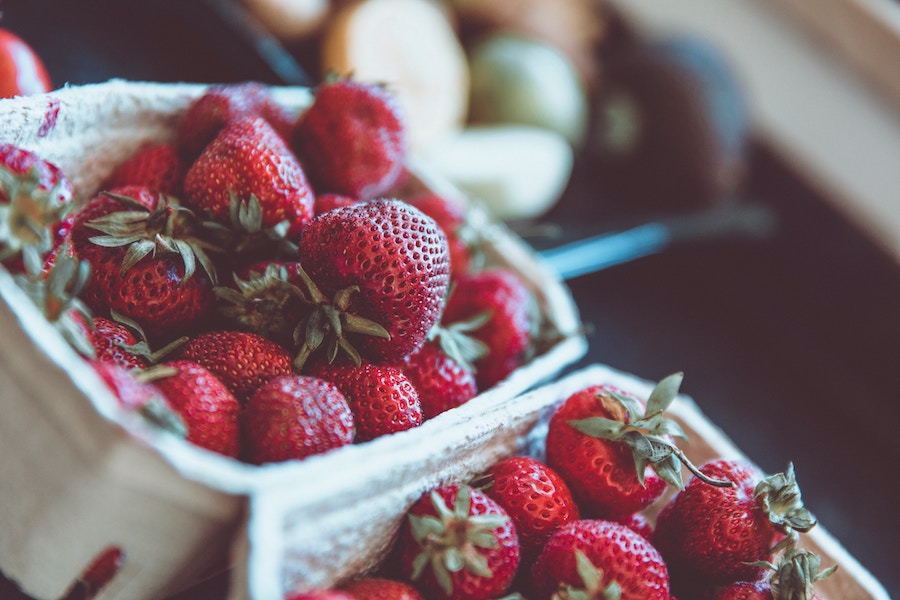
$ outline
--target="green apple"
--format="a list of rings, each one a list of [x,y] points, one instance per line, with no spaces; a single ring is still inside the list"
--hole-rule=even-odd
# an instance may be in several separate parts
[[[588,94],[579,74],[567,56],[550,44],[527,37],[505,33],[494,33],[477,43],[470,51],[470,95],[469,118],[472,123],[514,123],[547,128],[563,136],[575,147],[580,145],[587,131],[589,106]]]

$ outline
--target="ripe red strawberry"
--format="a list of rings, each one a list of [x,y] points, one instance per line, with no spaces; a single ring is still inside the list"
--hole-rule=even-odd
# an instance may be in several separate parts
[[[403,117],[396,99],[382,86],[344,79],[324,82],[316,89],[313,103],[299,118],[291,138],[292,146],[307,169],[317,193],[337,193],[363,200],[375,198],[388,192],[400,179],[404,172],[407,155],[407,134]]]
[[[274,378],[260,386],[248,400],[242,415],[242,426],[245,458],[252,463],[258,464],[304,458],[349,444],[353,441],[354,431],[353,416],[347,401],[336,386],[321,379],[300,375],[287,375]]]
[[[471,253],[475,249],[470,247],[473,235],[471,226],[467,223],[465,207],[443,195],[428,191],[415,194],[405,199],[410,204],[434,219],[446,234],[450,253],[451,274],[454,278],[470,270],[472,259]]]
[[[337,346],[352,356],[356,352],[374,361],[397,361],[423,345],[429,332],[442,316],[449,278],[449,255],[445,236],[433,219],[402,201],[391,199],[380,199],[339,208],[317,216],[305,229],[298,243],[300,262],[319,293],[310,292],[310,298],[318,304],[316,320],[327,325],[325,334],[330,348]],[[312,339],[307,335],[301,352],[307,354],[319,347],[321,338]],[[341,315],[341,330],[337,331],[329,314],[337,310]]]
[[[550,467],[534,458],[526,456],[515,456],[501,460],[486,471],[484,492],[506,510],[512,519],[519,537],[522,559],[529,563],[535,558],[549,537],[561,525],[580,519],[580,512],[565,481]]]
[[[231,457],[237,457],[240,449],[240,439],[239,420],[240,406],[237,399],[217,377],[200,365],[184,360],[168,361],[152,370],[145,371],[142,377],[150,381],[160,390],[171,405],[181,416],[187,428],[186,440],[211,451]]]
[[[89,600],[97,596],[112,580],[126,562],[126,553],[118,546],[110,546],[103,550],[93,559],[63,597],[62,600]]]
[[[795,548],[790,548],[784,552],[777,565],[769,563],[765,566],[772,571],[768,579],[750,582],[736,582],[720,588],[713,597],[714,600],[820,600],[814,589],[815,582],[833,574],[837,567],[833,566],[820,572],[821,561],[818,556],[806,550]]]
[[[235,203],[249,203],[253,197],[258,201],[261,211],[260,226],[265,229],[275,228],[283,222],[287,223],[285,237],[292,240],[313,216],[314,194],[308,183],[303,169],[292,151],[266,120],[261,117],[246,116],[228,122],[215,138],[211,141],[188,169],[184,182],[185,203],[197,211],[211,216],[213,220],[226,226],[231,224]]]
[[[417,390],[424,418],[429,419],[450,409],[461,405],[477,395],[477,387],[473,371],[448,355],[438,344],[428,343],[405,358],[398,364]]]
[[[193,337],[175,351],[172,358],[191,361],[203,366],[217,376],[242,403],[262,384],[278,376],[291,374],[293,357],[283,346],[265,337],[251,332],[237,331],[212,331],[199,334]]]
[[[774,552],[795,540],[798,532],[807,531],[815,525],[815,520],[803,506],[792,466],[784,473],[766,477],[752,465],[742,460],[718,459],[705,463],[700,470],[708,476],[733,482],[731,487],[714,487],[694,477],[658,514],[653,541],[665,557],[672,570],[679,572],[679,578],[708,581],[719,584],[760,579],[764,571],[758,562],[770,560]]]
[[[404,579],[412,581],[422,595],[430,600],[448,599],[461,600],[487,600],[499,596],[510,586],[519,563],[519,543],[513,522],[502,507],[482,492],[468,486],[446,485],[433,490],[416,501],[409,511],[407,520],[403,523],[398,544],[401,568]]]
[[[93,318],[91,325],[86,333],[95,351],[95,358],[100,361],[111,362],[128,369],[145,368],[150,364],[147,358],[129,349],[137,347],[140,341],[133,331],[124,324],[105,317],[98,316]]]
[[[341,590],[357,600],[425,600],[415,588],[405,582],[379,577],[367,577],[352,581],[341,586]]]
[[[503,268],[490,269],[462,274],[455,279],[441,323],[449,327],[455,324],[485,317],[486,321],[477,328],[470,331],[469,335],[483,343],[487,348],[487,354],[474,362],[479,390],[486,390],[505,378],[525,362],[532,347],[533,333],[535,326],[533,294],[514,271]]]
[[[285,598],[285,600],[355,600],[354,596],[338,590],[311,590],[313,591],[301,592],[297,592],[289,593]]]
[[[182,182],[185,172],[185,164],[175,144],[164,142],[146,144],[140,148],[116,167],[104,184],[104,189],[111,189],[131,185],[145,186],[152,190],[175,196],[181,196]]]
[[[653,527],[646,515],[638,512],[616,520],[627,526],[634,531],[649,540],[652,540],[653,532]]]
[[[31,152],[10,144],[0,144],[0,261],[13,272],[22,272],[26,270],[23,260],[31,261],[30,272],[35,273],[41,271],[38,267],[50,251],[61,243],[63,222],[66,215],[74,206],[72,185],[58,167]]]
[[[140,380],[134,375],[134,371],[113,362],[94,360],[90,364],[115,396],[123,407],[140,415],[147,421],[180,437],[187,437],[187,428],[183,419],[157,387],[148,382]]]
[[[259,116],[265,118],[281,136],[289,135],[293,125],[292,119],[285,109],[276,103],[267,87],[257,82],[243,82],[234,84],[212,85],[207,92],[192,102],[178,123],[178,143],[186,157],[192,159],[200,154],[205,147],[220,131],[229,122],[243,116]]]
[[[214,302],[213,287],[215,269],[206,253],[210,245],[194,235],[194,216],[172,198],[139,186],[129,186],[98,195],[75,215],[70,236],[76,255],[91,264],[92,276],[82,296],[87,305],[98,314],[114,311],[138,323],[153,342],[170,339],[184,334],[206,317]],[[203,273],[195,273],[197,263],[201,264]]]
[[[332,209],[351,205],[357,202],[357,199],[345,195],[333,193],[325,193],[316,195],[314,213],[317,215],[327,212]]]
[[[648,506],[661,496],[668,483],[680,489],[683,485],[680,472],[682,464],[695,471],[694,467],[671,441],[671,436],[685,437],[680,428],[674,421],[663,418],[664,412],[676,397],[682,378],[681,374],[675,374],[662,380],[651,393],[645,406],[643,400],[614,386],[594,385],[574,393],[557,408],[551,418],[546,439],[547,462],[563,476],[585,514],[600,518],[619,520]],[[708,479],[709,484],[729,485],[728,481],[718,482]]]
[[[419,426],[424,420],[418,394],[414,386],[401,370],[392,366],[363,363],[359,365],[347,364],[327,364],[323,362],[310,366],[310,374],[333,383],[345,397],[353,413],[356,430],[356,442],[363,442],[384,435],[410,429]]]
[[[661,555],[650,542],[624,525],[610,521],[586,519],[571,522],[558,528],[548,540],[532,567],[532,580],[537,600],[549,600],[557,591],[583,589],[589,598],[604,598],[603,591],[613,587],[619,587],[621,600],[669,600],[669,581],[667,567]]]

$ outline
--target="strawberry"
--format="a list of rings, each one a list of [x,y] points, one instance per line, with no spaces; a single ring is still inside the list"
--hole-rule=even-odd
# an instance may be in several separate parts
[[[476,379],[480,390],[488,389],[505,378],[526,361],[532,348],[535,307],[533,294],[515,272],[499,267],[462,274],[455,279],[441,323],[446,327],[484,317],[484,323],[468,333],[474,338],[482,342],[487,348],[487,354],[475,361]]]
[[[113,311],[110,318],[95,316],[90,323],[82,322],[84,334],[94,349],[93,356],[96,360],[115,363],[128,369],[143,369],[159,362],[187,340],[187,337],[182,337],[159,349],[153,351],[142,328],[135,322]]]
[[[358,365],[318,363],[310,366],[309,373],[333,383],[345,397],[353,414],[356,425],[356,442],[363,442],[384,435],[410,429],[421,425],[424,419],[417,391],[405,374],[396,367],[366,363]]]
[[[141,374],[142,380],[151,382],[160,390],[171,405],[181,416],[187,428],[186,440],[196,445],[229,457],[238,457],[240,446],[239,415],[240,407],[237,399],[217,377],[201,365],[185,360],[168,361]]]
[[[396,185],[404,173],[407,156],[407,134],[403,117],[397,100],[382,86],[344,79],[323,82],[315,91],[313,104],[299,117],[291,138],[292,147],[307,169],[317,193],[337,193],[363,200],[379,197]]]
[[[292,373],[292,355],[281,345],[265,337],[251,332],[233,331],[207,331],[194,336],[176,350],[173,358],[192,361],[203,366],[219,378],[242,403],[262,384],[275,377]]]
[[[196,225],[193,214],[172,197],[162,195],[143,186],[129,186],[103,193],[90,201],[75,216],[70,234],[76,255],[91,264],[92,275],[83,295],[84,302],[99,314],[114,311],[140,324],[150,339],[154,341],[176,337],[189,328],[199,325],[214,304],[213,286],[215,269],[206,251],[215,248],[195,235]],[[202,268],[203,274],[195,274],[197,262]]]
[[[192,102],[179,120],[177,132],[177,141],[184,155],[192,159],[199,155],[206,146],[221,130],[229,122],[243,116],[259,116],[265,118],[280,135],[289,135],[293,125],[292,119],[285,109],[276,103],[267,87],[257,82],[244,82],[211,86],[204,94]]]
[[[799,532],[807,531],[815,525],[815,520],[802,503],[792,466],[785,472],[766,477],[754,466],[742,460],[718,459],[703,464],[699,470],[707,476],[730,481],[734,484],[728,487],[709,486],[696,476],[664,507],[658,516],[653,541],[666,558],[673,570],[686,580],[702,580],[718,584],[726,584],[736,581],[754,581],[760,579],[764,571],[759,561],[768,561],[773,553],[795,541]]]
[[[61,243],[63,219],[74,206],[72,185],[58,167],[31,152],[10,144],[0,144],[0,261],[13,272],[24,272],[27,265],[23,261],[30,262],[29,272],[36,273],[40,271],[39,265],[50,251]]]
[[[115,363],[107,361],[93,360],[90,364],[106,385],[113,393],[123,407],[140,415],[147,421],[182,438],[187,437],[187,427],[184,421],[158,388],[150,383],[135,377],[134,371]]]
[[[474,234],[472,228],[467,222],[465,207],[444,195],[429,191],[416,193],[404,200],[434,219],[447,236],[450,255],[451,274],[454,278],[470,270],[472,259],[472,239]]]
[[[299,331],[302,342],[299,364],[325,340],[331,355],[339,348],[354,358],[357,353],[374,361],[397,361],[423,345],[430,330],[441,318],[449,279],[449,255],[445,236],[433,219],[402,201],[394,199],[380,199],[339,208],[317,216],[305,229],[298,243],[300,261],[315,289],[309,286],[308,294],[315,307],[312,324],[321,323],[320,327]]]
[[[336,590],[310,590],[312,591],[288,593],[284,600],[355,600],[354,596],[348,594],[344,592]]]
[[[112,189],[132,185],[144,186],[156,191],[175,196],[181,196],[182,182],[185,171],[185,165],[177,147],[172,143],[158,142],[145,144],[116,167],[104,183],[104,189]]]
[[[769,579],[749,582],[736,582],[720,588],[714,595],[712,600],[820,600],[814,589],[815,582],[830,576],[837,569],[836,565],[819,572],[821,561],[814,553],[798,548],[790,548],[784,552],[778,564],[767,563],[762,566],[772,571]]]
[[[327,212],[332,209],[351,205],[357,202],[357,199],[345,195],[333,193],[324,193],[316,196],[314,209],[314,213],[317,215]]]
[[[429,419],[450,409],[461,405],[477,395],[477,387],[473,370],[450,357],[438,344],[427,343],[404,359],[398,364],[417,390],[424,418]]]
[[[653,526],[645,514],[638,512],[619,518],[617,521],[628,527],[637,533],[649,540],[652,540],[653,532]]]
[[[126,562],[127,557],[124,551],[118,546],[109,546],[92,559],[90,563],[62,598],[62,600],[89,600],[97,596],[112,580]]]
[[[519,563],[519,542],[512,520],[503,508],[483,492],[465,485],[446,485],[437,488],[419,498],[409,510],[398,540],[398,550],[404,579],[411,581],[427,599],[485,600],[499,596],[510,586]]]
[[[391,579],[376,577],[366,577],[346,583],[339,589],[357,600],[424,600],[415,588],[404,582]]]
[[[531,563],[552,533],[561,525],[580,519],[580,512],[566,483],[553,469],[536,459],[528,456],[516,456],[500,460],[485,473],[485,492],[507,511],[513,521],[519,538],[523,561]]]
[[[143,368],[149,366],[149,361],[144,357],[127,349],[136,347],[139,342],[133,331],[123,324],[108,318],[99,316],[94,318],[87,334],[94,349],[97,360],[111,362],[128,369]]]
[[[266,120],[261,117],[245,116],[228,122],[190,166],[184,180],[185,203],[196,211],[209,215],[214,221],[227,226],[233,223],[236,206],[255,200],[259,205],[259,223],[243,224],[247,227],[275,228],[286,222],[284,236],[292,240],[313,216],[314,196],[303,169],[292,151]]]
[[[571,598],[577,597],[596,598],[619,597],[623,600],[669,600],[669,581],[667,567],[661,555],[650,542],[624,525],[606,520],[584,519],[568,523],[558,528],[546,542],[531,571],[534,590],[538,600],[560,597]],[[617,587],[620,596],[602,594],[612,594]],[[579,596],[573,595],[574,590],[583,590]],[[560,591],[561,596],[553,596]]]
[[[676,423],[662,417],[664,412],[676,397],[683,377],[680,373],[663,379],[651,393],[645,408],[643,400],[614,386],[604,385],[590,386],[571,395],[554,412],[549,423],[546,441],[547,463],[560,473],[570,486],[581,508],[591,516],[615,520],[621,519],[648,506],[661,496],[668,483],[678,488],[682,487],[681,464],[697,470],[671,441],[671,435],[683,437],[683,433]],[[717,482],[707,478],[709,484],[731,485],[726,481]]]
[[[352,443],[354,433],[354,423],[353,416],[347,401],[336,386],[323,380],[303,375],[286,375],[274,378],[259,387],[248,400],[242,415],[242,423],[245,457],[249,462],[257,464],[303,458]]]

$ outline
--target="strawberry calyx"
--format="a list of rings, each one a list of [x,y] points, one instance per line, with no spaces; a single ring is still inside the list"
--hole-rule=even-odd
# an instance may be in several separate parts
[[[61,249],[45,277],[41,277],[41,266],[26,262],[29,273],[25,275],[20,274],[15,276],[17,284],[40,310],[46,318],[81,355],[91,358],[95,357],[95,350],[89,338],[89,328],[92,321],[91,311],[81,300],[79,296],[86,286],[90,277],[90,265],[87,261],[79,260],[66,246]]]
[[[614,580],[607,585],[603,584],[603,571],[594,565],[588,557],[580,550],[575,549],[575,556],[576,570],[584,586],[579,588],[563,582],[550,600],[620,600],[622,593],[621,586]]]
[[[41,184],[41,175],[38,167],[32,167],[22,175],[0,165],[0,196],[5,197],[8,201],[0,204],[0,261],[4,261],[21,253],[28,269],[33,273],[41,257],[52,249],[54,241],[53,227],[62,220],[74,206],[72,202],[64,201],[69,195],[65,180],[61,178],[49,189],[44,189]]]
[[[354,285],[338,290],[331,301],[324,295],[302,267],[298,266],[298,273],[303,284],[304,300],[308,306],[309,310],[296,326],[293,332],[294,343],[300,348],[293,363],[297,370],[302,369],[309,357],[324,346],[327,360],[331,364],[341,351],[357,366],[361,364],[362,358],[358,351],[347,338],[347,334],[360,334],[390,340],[390,333],[382,326],[374,321],[350,312],[352,297],[360,291],[359,286]]]
[[[731,481],[711,478],[698,469],[669,438],[673,437],[686,440],[687,436],[678,423],[665,417],[665,412],[676,398],[683,378],[683,373],[676,373],[665,378],[658,383],[649,396],[645,410],[635,399],[611,390],[604,390],[598,394],[598,401],[613,418],[593,417],[569,421],[569,425],[581,432],[595,438],[624,443],[632,450],[638,481],[644,486],[644,472],[648,465],[666,482],[681,490],[684,486],[681,471],[682,464],[695,476],[706,483],[718,487],[730,487],[735,484]]]
[[[471,496],[469,487],[464,485],[459,487],[454,500],[454,505],[451,509],[438,492],[433,490],[429,497],[438,516],[412,514],[408,516],[413,537],[421,547],[421,552],[413,559],[411,579],[415,581],[421,577],[429,565],[437,582],[449,597],[454,592],[451,574],[465,570],[482,577],[493,577],[492,572],[485,557],[479,550],[496,548],[499,544],[495,531],[505,525],[509,519],[507,515],[491,514],[469,515]]]
[[[86,226],[105,234],[88,238],[92,243],[104,247],[128,247],[120,268],[123,273],[146,256],[171,253],[180,255],[184,265],[184,281],[194,274],[198,261],[211,282],[216,283],[216,270],[206,251],[220,251],[219,247],[194,235],[196,220],[194,213],[172,196],[161,195],[156,208],[151,209],[134,199],[124,195],[104,191],[104,194],[122,204],[125,210],[110,213],[86,223]]]
[[[236,287],[217,286],[212,290],[220,302],[219,311],[224,317],[234,322],[241,328],[269,337],[280,338],[285,331],[291,331],[296,324],[287,315],[298,313],[305,300],[305,294],[290,281],[287,267],[277,263],[268,263],[262,272],[254,270],[250,271],[246,280],[235,273],[232,277]]]
[[[428,341],[436,341],[443,352],[460,365],[473,373],[477,371],[475,363],[480,359],[488,355],[489,347],[482,341],[469,334],[479,329],[490,321],[492,315],[491,311],[484,311],[468,319],[445,325],[437,322],[427,336]]]
[[[821,560],[815,553],[794,546],[784,551],[777,565],[767,561],[760,561],[752,564],[771,570],[772,574],[769,582],[773,600],[813,600],[816,596],[813,588],[815,583],[832,575],[837,569],[837,564],[821,571]]]
[[[785,472],[771,475],[761,480],[754,489],[754,495],[758,503],[773,525],[786,536],[771,550],[775,552],[795,544],[798,538],[798,533],[804,533],[809,531],[817,524],[817,520],[803,504],[801,492],[796,480],[793,464],[789,463]]]
[[[297,253],[297,245],[286,237],[290,227],[290,223],[287,219],[267,228],[263,226],[263,210],[257,195],[251,194],[247,200],[239,198],[233,190],[229,188],[229,221],[227,225],[213,220],[205,221],[201,224],[217,239],[220,246],[227,249],[231,256],[250,256],[265,255],[271,257],[295,257]]]
[[[151,424],[181,438],[186,438],[188,434],[188,429],[184,420],[160,392],[149,398],[135,409],[138,414]],[[179,372],[177,368],[166,365],[156,365],[146,369],[135,369],[130,372],[138,382],[151,384],[158,380],[174,376]]]
[[[138,341],[133,344],[127,344],[116,340],[114,344],[130,354],[144,358],[149,365],[157,364],[176,349],[188,341],[188,336],[183,336],[174,340],[158,350],[153,350],[147,337],[142,327],[135,321],[113,310],[110,310],[110,316],[113,321],[128,328]]]

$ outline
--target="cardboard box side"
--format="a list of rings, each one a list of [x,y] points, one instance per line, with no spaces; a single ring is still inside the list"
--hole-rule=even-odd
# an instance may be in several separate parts
[[[0,408],[5,416],[0,422],[0,481],[0,513],[4,534],[0,538],[0,567],[30,595],[39,599],[60,597],[94,556],[108,546],[121,546],[129,561],[115,581],[125,597],[155,597],[172,585],[181,585],[226,556],[220,535],[238,522],[244,499],[227,496],[183,478],[150,447],[92,408],[94,403],[114,402],[93,372],[41,316],[4,270],[0,270],[0,324],[5,336],[0,348]],[[208,541],[220,538],[220,546],[206,546]]]
[[[541,456],[546,427],[553,410],[572,393],[589,385],[612,384],[646,398],[655,384],[602,365],[594,365],[519,396],[515,402],[483,408],[478,424],[443,430],[439,439],[432,439],[431,459],[424,462],[399,458],[376,481],[385,485],[367,490],[355,490],[356,495],[368,491],[368,502],[355,503],[336,499],[327,506],[328,518],[324,518],[325,503],[298,502],[294,491],[287,489],[253,498],[260,510],[254,510],[243,545],[250,554],[247,572],[236,571],[230,600],[276,600],[289,590],[331,585],[374,569],[390,545],[403,517],[397,506],[409,506],[420,494],[438,484],[465,482],[501,457],[523,452]],[[803,544],[821,556],[824,566],[839,564],[839,569],[832,577],[816,584],[824,600],[886,600],[890,598],[881,585],[820,524],[803,537]],[[708,420],[691,398],[681,395],[669,411],[682,426],[691,441],[683,449],[696,465],[720,456],[752,461],[714,424]],[[352,525],[360,522],[353,510],[365,511],[368,525],[363,533]],[[650,518],[675,491],[671,491],[649,512]],[[387,487],[389,481],[404,483]],[[376,463],[369,463],[373,469],[381,467]],[[451,465],[443,457],[453,457]]]

